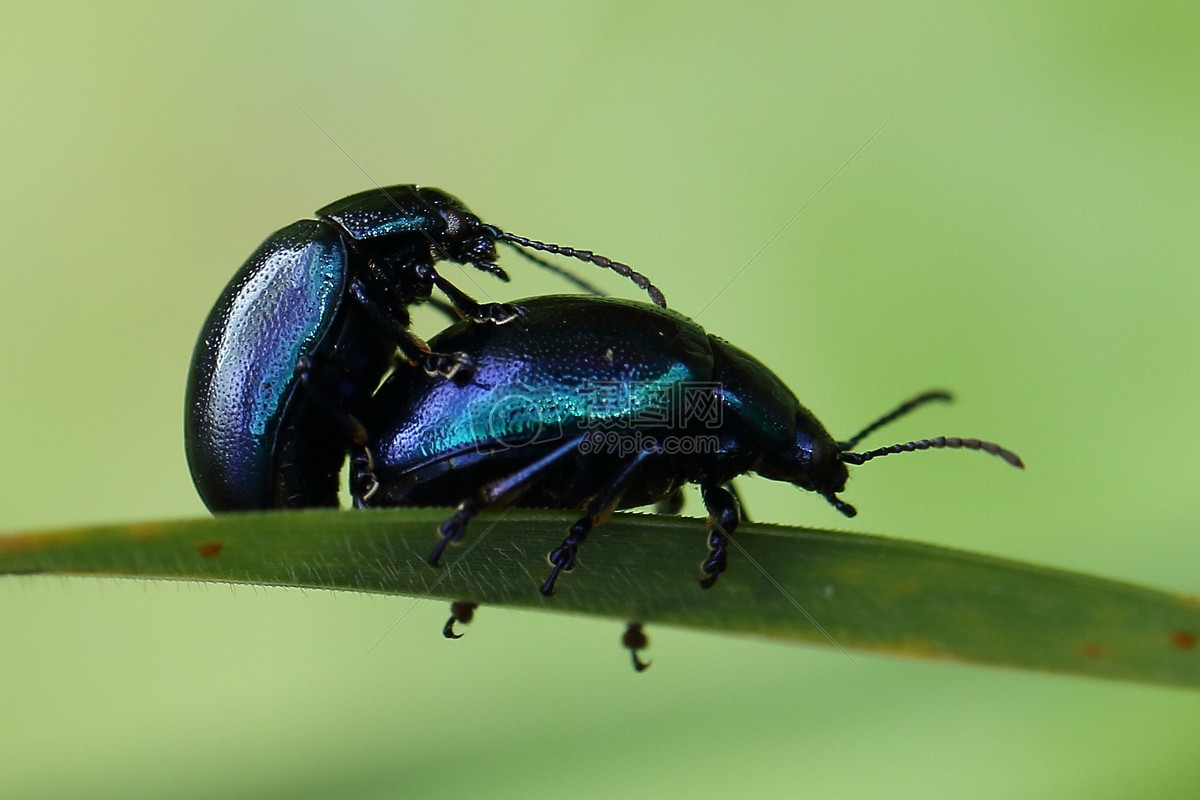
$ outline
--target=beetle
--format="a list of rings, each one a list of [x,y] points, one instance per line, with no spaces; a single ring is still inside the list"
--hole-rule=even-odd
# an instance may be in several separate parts
[[[249,258],[224,289],[200,331],[191,363],[185,400],[185,447],[192,478],[205,505],[214,512],[282,507],[337,506],[338,475],[349,449],[366,441],[359,413],[398,355],[438,379],[468,373],[472,365],[463,353],[431,350],[410,329],[409,306],[429,300],[434,287],[444,293],[456,315],[483,328],[506,324],[519,317],[520,308],[506,303],[478,303],[439,274],[435,266],[440,260],[469,265],[507,281],[507,273],[497,265],[496,242],[567,256],[616,271],[644,289],[655,303],[665,306],[663,295],[647,278],[626,265],[590,252],[520,237],[483,222],[459,200],[436,188],[397,184],[345,197],[317,211],[317,219],[299,221],[270,235]]]
[[[517,301],[525,312],[518,325],[498,327],[456,324],[430,341],[434,348],[464,352],[474,365],[473,373],[458,380],[436,380],[417,370],[399,368],[384,382],[367,407],[368,439],[350,489],[358,506],[458,505],[453,514],[439,526],[439,539],[428,560],[437,567],[446,546],[462,540],[470,520],[483,510],[507,505],[585,510],[548,557],[550,572],[539,591],[550,597],[562,572],[571,572],[590,530],[614,510],[651,504],[674,497],[686,483],[698,484],[708,516],[707,554],[700,566],[699,585],[710,589],[726,568],[730,539],[740,520],[738,504],[728,485],[733,478],[751,472],[818,493],[848,518],[857,510],[839,497],[848,480],[848,468],[893,453],[942,448],[981,450],[1023,469],[1019,456],[997,444],[972,438],[936,437],[855,453],[854,449],[869,433],[930,401],[951,399],[945,391],[929,391],[905,402],[846,441],[836,441],[776,375],[750,354],[707,332],[689,318],[664,308],[617,299],[575,296],[544,296]]]

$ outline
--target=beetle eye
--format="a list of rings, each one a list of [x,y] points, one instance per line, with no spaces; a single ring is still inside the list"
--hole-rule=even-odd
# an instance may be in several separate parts
[[[798,430],[798,449],[807,456],[808,463],[807,466],[811,472],[816,472],[821,464],[823,464],[827,457],[824,448],[819,440],[806,432],[800,434]]]
[[[838,451],[835,445],[824,437],[816,435],[809,429],[802,425],[797,425],[797,452],[807,459],[806,469],[820,481],[820,477],[828,473],[832,465],[838,461]]]

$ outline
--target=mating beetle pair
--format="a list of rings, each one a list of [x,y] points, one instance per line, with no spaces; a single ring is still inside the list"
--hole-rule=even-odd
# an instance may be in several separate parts
[[[200,332],[188,381],[185,440],[193,481],[211,511],[337,505],[337,475],[348,453],[352,457],[351,492],[358,506],[456,505],[429,560],[436,566],[446,545],[462,540],[468,522],[483,509],[509,504],[585,510],[549,558],[551,570],[540,591],[551,596],[561,572],[571,571],[590,529],[613,510],[671,500],[687,482],[699,484],[710,523],[700,585],[710,588],[726,567],[730,538],[741,516],[728,482],[749,471],[819,493],[848,517],[856,511],[837,496],[845,487],[848,466],[895,452],[934,448],[977,448],[1022,467],[1018,456],[988,441],[939,437],[858,453],[852,450],[867,434],[923,403],[949,396],[935,391],[912,399],[847,441],[838,442],[763,363],[666,308],[661,292],[632,268],[592,253],[518,237],[481,221],[456,199],[436,189],[398,185],[345,198],[269,237],[229,283]],[[476,302],[436,272],[439,260],[468,264],[507,280],[496,260],[496,241],[577,258],[619,272],[647,291],[657,306],[596,297],[547,296],[507,304]],[[409,306],[429,300],[434,287],[444,292],[461,321],[425,344],[409,330]],[[646,639],[632,624],[625,643],[635,655]],[[472,604],[460,603],[450,623],[468,620]]]
[[[234,276],[209,314],[196,344],[187,386],[184,445],[194,482],[206,506],[213,511],[337,505],[337,477],[350,447],[365,444],[365,433],[357,422],[370,396],[393,363],[396,352],[429,373],[450,376],[470,366],[460,354],[433,352],[409,330],[411,305],[429,300],[435,286],[448,297],[455,313],[474,323],[500,325],[512,321],[520,311],[507,303],[477,303],[436,271],[439,260],[468,264],[507,281],[507,275],[496,263],[495,241],[576,257],[619,272],[645,289],[656,303],[664,304],[662,295],[646,278],[626,266],[595,254],[521,238],[482,222],[457,199],[437,189],[404,184],[355,194],[320,209],[317,220],[299,221],[271,235]]]

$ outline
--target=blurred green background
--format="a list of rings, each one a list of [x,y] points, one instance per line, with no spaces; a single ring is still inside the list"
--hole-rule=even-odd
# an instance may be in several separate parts
[[[638,266],[662,287],[673,306],[768,362],[836,435],[847,435],[916,390],[946,385],[960,398],[895,425],[874,444],[939,433],[990,437],[1018,450],[1030,467],[1023,475],[985,457],[950,453],[883,460],[857,471],[845,496],[862,513],[849,524],[819,498],[753,478],[742,486],[755,519],[912,537],[1187,592],[1200,591],[1198,363],[1200,273],[1200,8],[1193,3],[763,3],[722,11],[681,3],[438,3],[371,4],[41,5],[0,11],[0,187],[3,371],[0,387],[0,531],[202,515],[181,448],[182,387],[196,331],[224,282],[267,234],[334,199],[381,182],[434,184],[459,196],[485,219],[525,235],[596,250]],[[0,794],[5,797],[194,798],[751,796],[764,797],[1197,797],[1200,697],[1184,691],[872,657],[651,628],[653,670],[635,676],[618,646],[619,624],[486,608],[461,643],[442,640],[443,603],[421,603],[365,658],[361,658],[412,605],[411,600],[248,587],[27,577],[0,580]],[[511,259],[514,287],[479,282],[498,300],[570,288]],[[783,232],[785,224],[894,112],[893,120]],[[626,297],[631,286],[581,265],[579,272]]]

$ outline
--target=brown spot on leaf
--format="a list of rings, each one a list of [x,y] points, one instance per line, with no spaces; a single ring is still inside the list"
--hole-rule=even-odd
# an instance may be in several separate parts
[[[1090,659],[1100,659],[1103,655],[1103,648],[1098,643],[1088,643],[1083,646],[1081,650],[1084,657]]]
[[[1170,640],[1172,645],[1178,649],[1183,650],[1190,650],[1195,648],[1197,644],[1197,636],[1193,633],[1186,631],[1175,631],[1170,634]]]
[[[50,537],[40,537],[36,535],[20,534],[0,536],[0,553],[16,553],[25,550],[34,549],[48,541]]]
[[[200,556],[207,559],[216,557],[222,550],[224,546],[223,542],[215,541],[207,541],[196,546]]]

